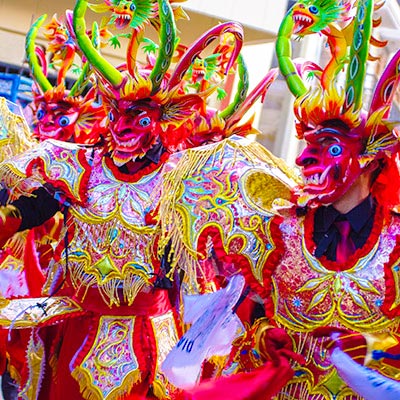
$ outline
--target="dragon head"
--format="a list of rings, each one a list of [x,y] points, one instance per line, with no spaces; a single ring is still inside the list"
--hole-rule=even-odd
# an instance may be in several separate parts
[[[315,33],[327,28],[329,24],[335,22],[344,17],[351,7],[350,0],[339,1],[335,0],[300,0],[292,7],[292,17],[295,25],[293,33],[302,36],[313,33]]]

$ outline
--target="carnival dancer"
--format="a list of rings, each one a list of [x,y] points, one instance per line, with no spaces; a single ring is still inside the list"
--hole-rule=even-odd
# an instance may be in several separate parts
[[[1,147],[2,161],[34,147],[37,143],[51,138],[64,141],[93,145],[98,143],[104,130],[105,110],[97,101],[94,79],[90,79],[90,72],[87,64],[82,63],[82,72],[71,89],[67,89],[66,78],[73,61],[77,62],[77,46],[71,38],[71,34],[67,27],[67,23],[54,16],[50,24],[46,25],[46,38],[49,44],[44,48],[35,46],[35,41],[38,30],[46,19],[46,15],[42,15],[32,26],[26,37],[26,50],[27,58],[34,81],[32,109],[34,115],[32,133],[22,117],[3,110],[2,115],[3,121],[7,121],[5,136]],[[41,296],[42,287],[45,281],[45,272],[52,257],[55,244],[60,240],[60,234],[63,224],[62,214],[58,213],[41,226],[30,230],[25,230],[16,234],[6,243],[1,252],[1,263],[2,285],[1,296],[8,299],[13,298]],[[7,370],[2,379],[3,396],[7,399],[17,398],[18,383],[26,372],[26,357],[24,351],[30,332],[13,332],[13,337],[6,347],[4,359],[7,358]],[[57,73],[55,87],[51,84],[48,75],[48,61]],[[98,33],[94,26],[91,36],[98,40]],[[2,205],[9,201],[7,194]]]
[[[171,8],[166,0],[148,3],[159,10],[159,53],[150,70],[136,65],[137,41],[133,47],[123,71],[111,65],[99,53],[86,32],[85,15],[88,2],[77,0],[73,16],[74,33],[80,49],[99,76],[102,100],[108,112],[108,126],[104,146],[90,147],[69,143],[47,140],[32,150],[2,164],[0,174],[16,199],[2,209],[2,223],[1,238],[3,242],[15,231],[40,225],[60,209],[65,213],[67,229],[49,265],[45,290],[48,297],[6,302],[0,317],[3,326],[33,328],[28,348],[28,371],[21,384],[20,397],[89,399],[172,398],[174,389],[159,370],[162,360],[178,339],[179,327],[176,323],[176,314],[169,298],[170,280],[166,278],[168,260],[160,258],[156,250],[158,232],[156,202],[153,192],[160,179],[159,170],[174,150],[192,146],[190,127],[197,118],[204,118],[202,128],[195,131],[196,144],[212,140],[209,130],[204,128],[206,122],[219,129],[224,122],[228,132],[236,132],[240,118],[230,110],[221,116],[213,114],[208,118],[205,101],[212,92],[185,95],[180,77],[185,75],[192,59],[222,34],[229,33],[235,37],[226,71],[230,69],[239,53],[242,42],[242,28],[236,23],[221,24],[209,31],[191,47],[170,76],[168,71],[175,46],[175,25]],[[262,95],[276,74],[268,74],[267,78],[247,103],[240,97],[246,108]],[[137,40],[143,34],[138,27],[131,33]],[[31,186],[21,191],[21,182],[32,182]],[[251,131],[250,124],[243,128]],[[242,112],[239,102],[236,108]]]
[[[172,217],[164,219],[165,242],[172,243],[172,250],[196,271],[201,271],[205,260],[211,259],[221,276],[243,275],[249,287],[259,296],[265,308],[265,318],[260,320],[233,344],[232,352],[219,379],[193,386],[198,376],[181,381],[187,399],[203,399],[228,393],[231,399],[335,399],[392,398],[395,385],[384,376],[398,380],[399,372],[398,294],[399,224],[397,209],[399,202],[398,137],[395,125],[388,120],[394,94],[399,82],[399,51],[390,61],[378,82],[368,111],[362,110],[362,91],[371,32],[373,3],[359,0],[352,22],[353,40],[349,45],[349,53],[342,66],[346,71],[344,90],[340,88],[339,68],[335,68],[327,88],[318,78],[324,74],[316,74],[316,86],[308,88],[301,75],[302,68],[292,70],[285,76],[296,99],[294,107],[298,135],[307,145],[295,161],[302,171],[303,181],[288,202],[269,201],[265,182],[278,178],[273,173],[255,169],[244,170],[239,178],[226,180],[221,172],[221,157],[204,158],[201,170],[198,164],[191,168],[190,159],[179,154],[179,160],[170,159],[176,170],[166,169],[165,181],[169,190],[169,197],[161,200],[160,211]],[[194,365],[199,359],[191,359],[183,345],[176,347],[176,363],[166,363],[164,371],[171,380],[180,381],[174,373],[184,365],[196,372]],[[379,372],[381,380],[367,368],[353,376],[352,365],[346,356]],[[360,390],[359,377],[365,384],[370,376],[374,391]],[[317,10],[316,3],[301,1],[305,9]],[[232,308],[227,308],[226,319],[221,319],[220,329],[229,321]],[[229,171],[230,177],[240,173],[240,166],[234,165]],[[204,183],[204,190],[193,189],[192,182]],[[209,342],[209,346],[217,355],[218,343]],[[211,328],[195,326],[197,330],[206,334]],[[173,181],[177,170],[183,171],[179,180]],[[322,68],[308,64],[305,68],[313,68],[321,72]],[[202,354],[209,357],[213,354],[204,350]],[[285,45],[277,51],[288,49]]]

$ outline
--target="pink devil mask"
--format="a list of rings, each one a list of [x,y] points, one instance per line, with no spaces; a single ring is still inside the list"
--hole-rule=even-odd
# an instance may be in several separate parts
[[[153,103],[151,100],[134,102],[125,99],[121,99],[109,110],[109,128],[110,132],[109,143],[109,148],[112,153],[112,157],[116,165],[120,166],[130,161],[141,157],[147,153],[157,141],[160,135],[160,130],[159,121],[161,117],[161,112],[160,107]]]
[[[358,134],[349,130],[340,120],[332,120],[324,123],[304,132],[304,138],[306,142],[306,146],[296,160],[296,164],[301,167],[303,176],[304,184],[303,191],[321,204],[329,204],[334,202],[340,198],[350,187],[360,175],[363,170],[360,164],[359,157],[363,150],[363,143]]]
[[[41,102],[36,113],[36,123],[34,131],[34,136],[38,138],[40,142],[47,139],[54,139],[64,141],[74,141],[74,136],[75,124],[79,116],[79,110],[75,107],[65,102],[48,102],[50,103]]]

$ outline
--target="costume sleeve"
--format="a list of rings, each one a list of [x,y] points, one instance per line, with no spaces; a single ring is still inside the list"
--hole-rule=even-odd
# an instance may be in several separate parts
[[[331,358],[332,362],[336,367],[341,378],[360,395],[367,400],[381,399],[390,400],[395,400],[400,398],[400,384],[399,382],[384,376],[375,371],[360,365],[345,353],[339,349],[335,349],[332,353]]]
[[[21,231],[41,225],[53,216],[58,211],[60,211],[61,207],[60,203],[44,188],[39,188],[33,192],[31,196],[22,196],[13,202],[12,205],[18,209],[21,215],[22,221],[18,231]]]

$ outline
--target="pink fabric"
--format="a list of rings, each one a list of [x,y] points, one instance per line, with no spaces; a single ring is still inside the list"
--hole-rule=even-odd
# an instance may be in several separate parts
[[[336,258],[337,262],[341,263],[346,262],[349,257],[354,253],[356,249],[354,244],[350,237],[351,226],[349,221],[339,221],[335,222],[340,234],[340,238],[337,246],[336,253]]]

